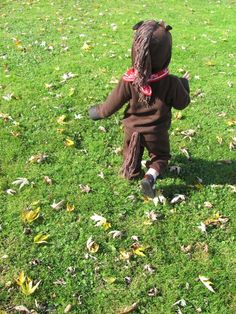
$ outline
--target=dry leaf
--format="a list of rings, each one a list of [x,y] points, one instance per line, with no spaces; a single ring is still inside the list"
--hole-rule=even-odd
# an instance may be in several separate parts
[[[132,255],[132,253],[123,249],[121,249],[120,252],[120,259],[123,260],[129,260]]]
[[[199,229],[204,233],[206,233],[207,232],[206,227],[206,225],[202,222],[201,221],[200,225],[197,226],[198,230]]]
[[[204,207],[209,208],[209,209],[213,207],[213,206],[210,202],[206,201],[205,203],[204,201]]]
[[[219,212],[217,213],[211,217],[205,220],[204,222],[205,226],[219,226],[223,224],[226,224],[229,220],[230,219],[219,214]]]
[[[6,192],[7,194],[12,195],[12,196],[16,194],[16,191],[12,189],[7,189]]]
[[[109,234],[111,234],[114,239],[117,238],[121,238],[123,234],[122,232],[117,230],[112,230],[114,231],[110,231]]]
[[[21,305],[17,306],[16,307],[15,305],[14,310],[18,312],[17,313],[29,314],[32,312],[28,310],[25,306]]]
[[[200,280],[204,285],[207,289],[214,293],[215,293],[214,289],[212,287],[212,282],[209,280],[210,279],[204,276],[199,275],[199,278]]]
[[[32,222],[38,218],[40,214],[40,207],[35,208],[37,209],[31,210],[24,210],[21,215],[22,220],[27,223],[31,223]]]
[[[71,303],[70,305],[69,303],[64,310],[64,313],[69,313],[71,311],[72,307]]]
[[[104,228],[106,230],[110,228],[111,226],[112,225],[108,222],[107,222],[106,218],[105,218],[102,216],[95,214],[94,215],[90,217],[95,223],[96,221],[96,225],[94,225],[99,227],[100,226]]]
[[[65,202],[66,201],[62,200],[57,203],[54,201],[56,200],[54,200],[52,205],[50,205],[53,209],[58,210],[62,208],[64,206]]]
[[[81,191],[84,193],[88,193],[91,192],[91,188],[87,185],[80,184],[79,186]]]
[[[65,123],[66,117],[66,115],[63,115],[57,118],[57,123],[61,125],[63,125],[67,123],[66,121]]]
[[[74,74],[71,72],[67,73],[64,73],[61,78],[62,78],[62,81],[59,83],[63,83],[72,78],[76,77],[77,75],[78,74]]]
[[[177,194],[175,194],[175,196],[171,201],[170,203],[172,204],[179,203],[186,200],[186,199],[185,195]]]
[[[34,155],[29,158],[28,162],[33,163],[43,163],[48,157],[48,155],[41,153]]]
[[[151,274],[152,274],[156,271],[155,268],[156,267],[151,266],[153,265],[147,264],[145,265],[144,266],[144,270]]]
[[[150,289],[147,293],[149,297],[153,297],[159,295],[160,295],[160,290],[159,290],[155,287],[154,287]]]
[[[190,157],[188,150],[186,149],[188,148],[183,147],[184,148],[180,148],[180,151],[186,156],[189,161]]]
[[[86,246],[89,252],[91,253],[95,253],[99,250],[99,246],[96,242],[92,240],[92,237],[90,237],[87,241]]]
[[[98,129],[100,129],[98,130],[105,133],[106,131],[105,127],[101,126],[100,125]]]
[[[22,188],[26,185],[29,185],[30,183],[27,178],[16,178],[18,179],[11,183],[14,185],[18,185],[20,190]]]
[[[66,211],[69,212],[71,212],[75,210],[75,206],[72,204],[67,203],[66,207]]]
[[[44,176],[44,182],[49,185],[52,185],[52,179],[47,176]]]
[[[137,242],[133,244],[132,245],[132,253],[135,255],[143,257],[147,256],[143,253],[148,247],[149,246],[145,246],[139,245],[141,244]]]
[[[34,243],[39,244],[47,243],[47,239],[49,238],[49,235],[43,234],[41,233],[37,235],[34,237]]]
[[[184,135],[184,139],[187,138],[191,140],[192,140],[192,137],[196,134],[196,130],[192,129],[187,130],[183,131],[182,130],[181,134]]]
[[[130,306],[125,307],[124,309],[117,313],[120,314],[128,314],[134,311],[138,308],[138,302],[134,303]]]
[[[179,166],[171,166],[170,168],[170,172],[176,172],[177,174],[178,175],[179,175],[181,171],[181,167]]]

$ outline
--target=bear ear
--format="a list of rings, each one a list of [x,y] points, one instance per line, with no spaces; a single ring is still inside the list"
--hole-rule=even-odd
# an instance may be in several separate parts
[[[141,21],[139,22],[132,27],[133,30],[137,30],[143,23],[145,21]]]

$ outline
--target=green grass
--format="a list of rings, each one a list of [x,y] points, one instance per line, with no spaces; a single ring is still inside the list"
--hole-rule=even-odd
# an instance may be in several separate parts
[[[180,1],[122,1],[63,0],[51,1],[12,1],[1,0],[0,8],[0,112],[11,116],[12,120],[0,120],[0,313],[14,313],[14,306],[23,305],[40,313],[63,313],[68,304],[73,305],[69,313],[118,313],[135,302],[139,302],[135,313],[175,313],[179,308],[172,304],[181,299],[186,300],[186,307],[181,307],[182,313],[232,313],[236,312],[235,264],[236,260],[235,237],[236,228],[235,195],[229,185],[236,185],[236,173],[235,150],[229,150],[229,144],[235,135],[235,76],[236,72],[235,55],[236,48],[235,37],[235,1]],[[103,101],[114,86],[110,79],[120,77],[130,65],[131,28],[137,21],[154,18],[166,20],[173,28],[173,55],[170,71],[181,76],[184,69],[191,72],[191,104],[184,112],[181,120],[176,119],[174,111],[171,132],[172,159],[170,164],[181,166],[182,170],[179,176],[169,172],[157,185],[167,199],[165,205],[144,202],[139,193],[139,182],[126,182],[117,175],[123,158],[114,152],[116,148],[122,146],[123,134],[121,127],[122,110],[111,118],[97,122],[88,119],[87,110],[92,105]],[[130,250],[134,235],[138,236],[142,245],[149,245],[144,257],[132,256],[129,263],[120,259],[120,249]],[[31,296],[25,296],[14,281],[22,270],[36,283],[41,280],[39,287]],[[218,212],[230,220],[223,227],[209,228],[203,234],[196,226]],[[29,225],[24,224],[21,218],[22,211],[36,201],[40,202],[40,217]],[[95,213],[105,216],[112,226],[107,231],[95,226],[90,217]],[[65,207],[56,211],[49,206],[55,201],[63,200],[75,206],[74,212],[67,212]],[[87,258],[86,242],[90,236],[100,245],[98,252]],[[151,225],[146,225],[146,212],[153,210],[163,216]],[[198,279],[199,275],[204,275],[212,280],[215,293],[209,292]],[[28,163],[29,157],[43,152],[49,156],[44,163]],[[35,244],[32,239],[39,233],[51,234],[47,244]],[[20,190],[11,183],[20,177],[27,178],[31,183]],[[186,194],[186,201],[178,204],[169,204],[175,194]],[[196,129],[196,135],[190,140],[181,135],[181,130]],[[108,232],[112,230],[120,230],[124,232],[122,239],[113,239]],[[61,84],[62,75],[68,71],[78,75]],[[87,194],[81,191],[79,184],[89,185],[93,191]],[[156,268],[152,275],[143,269],[148,263]],[[76,146],[66,147],[64,143],[67,138],[75,140]],[[190,161],[179,150],[186,146],[191,156]],[[156,296],[149,296],[148,291],[155,286],[159,291]],[[66,124],[58,125],[57,120],[62,115],[66,116]],[[44,184],[44,175],[53,179],[53,185]],[[181,246],[192,245],[191,252],[183,253]],[[18,192],[12,196],[5,193],[10,187]],[[8,102],[2,97],[12,93],[14,97]],[[213,204],[213,208],[207,208],[203,205],[207,200]],[[231,160],[231,164],[219,164],[218,160]],[[85,42],[91,47],[89,51],[82,49]],[[117,280],[111,284],[105,282],[113,277]],[[127,285],[124,278],[131,277],[131,283]],[[81,114],[83,118],[76,120],[74,114]],[[100,132],[99,126],[105,127],[107,132]],[[203,97],[195,96],[199,90],[203,93]],[[58,127],[65,129],[63,133],[57,132]],[[44,84],[54,84],[48,90]],[[97,175],[104,172],[104,180]],[[20,132],[16,138],[11,132]],[[198,177],[204,181],[198,186]],[[19,45],[13,38],[21,40]],[[55,284],[59,279],[63,284]]]

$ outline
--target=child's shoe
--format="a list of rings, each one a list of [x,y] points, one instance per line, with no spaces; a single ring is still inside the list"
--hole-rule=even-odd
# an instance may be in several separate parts
[[[147,173],[141,181],[141,187],[142,193],[146,196],[150,198],[154,198],[155,196],[155,181],[152,175],[148,174]]]

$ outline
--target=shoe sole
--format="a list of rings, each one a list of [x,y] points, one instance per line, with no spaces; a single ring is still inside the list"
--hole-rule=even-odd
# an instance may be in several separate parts
[[[152,187],[152,186],[148,180],[144,179],[142,180],[141,181],[141,187],[142,193],[146,196],[150,198],[154,198],[155,196],[155,191]]]

